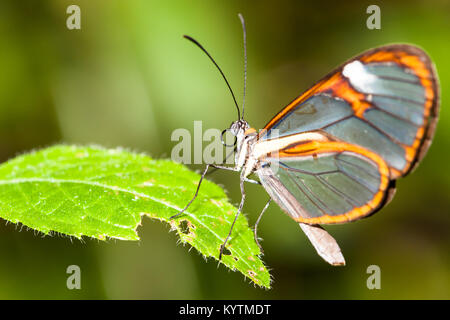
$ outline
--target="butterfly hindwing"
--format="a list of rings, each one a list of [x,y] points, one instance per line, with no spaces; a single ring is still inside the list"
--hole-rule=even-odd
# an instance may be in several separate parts
[[[269,153],[263,160],[263,165],[257,172],[262,184],[274,200],[296,221],[311,224],[325,224],[349,222],[366,216],[372,213],[382,206],[386,200],[390,189],[389,169],[385,161],[376,154],[358,146],[340,142],[323,142],[314,141],[307,143],[293,144],[275,152]]]

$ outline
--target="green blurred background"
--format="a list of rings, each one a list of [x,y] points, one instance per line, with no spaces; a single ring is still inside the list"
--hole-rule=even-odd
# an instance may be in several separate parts
[[[231,272],[210,259],[207,263],[196,251],[177,244],[177,238],[167,225],[146,218],[139,230],[141,242],[78,240],[57,236],[45,236],[0,220],[0,298],[63,299],[222,299],[283,299],[450,298],[450,181],[449,158],[450,136],[449,88],[450,74],[450,3],[444,0],[380,2],[368,1],[206,1],[202,0],[188,1],[7,1],[0,2],[0,160],[4,161],[26,151],[58,143],[97,144],[109,147],[122,146],[160,158],[168,158],[175,143],[170,141],[171,132],[178,127],[193,130],[193,120],[203,120],[203,128],[226,128],[237,117],[232,101],[220,76],[200,50],[182,38],[183,33],[194,36],[208,49],[224,70],[240,100],[242,95],[243,62],[242,35],[237,13],[241,11],[246,19],[248,32],[248,88],[246,118],[255,128],[260,128],[281,108],[340,63],[366,49],[393,42],[413,43],[425,48],[436,64],[441,83],[442,107],[436,138],[427,156],[414,174],[397,182],[398,190],[393,202],[376,215],[351,224],[328,227],[340,244],[347,261],[347,267],[330,267],[319,258],[298,226],[274,204],[260,223],[259,235],[264,239],[265,260],[274,278],[272,290],[257,289],[239,273]],[[249,185],[245,211],[252,226],[268,197],[261,187]],[[233,202],[239,202],[238,174],[216,172],[210,178],[226,187]],[[72,264],[81,266],[82,290],[66,289],[66,267]],[[373,263],[381,267],[381,290],[368,290],[366,268]],[[81,30],[68,30],[66,9],[72,3],[81,7]],[[368,30],[366,9],[372,3],[381,7],[381,30]]]

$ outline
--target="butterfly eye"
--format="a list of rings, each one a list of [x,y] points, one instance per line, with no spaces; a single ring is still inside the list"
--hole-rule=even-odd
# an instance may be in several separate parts
[[[224,146],[229,147],[234,147],[236,145],[237,141],[237,137],[235,135],[234,138],[234,143],[230,145],[225,142],[224,136],[228,130],[229,131],[231,132],[231,129],[228,128],[228,129],[223,130],[221,134],[221,142]]]

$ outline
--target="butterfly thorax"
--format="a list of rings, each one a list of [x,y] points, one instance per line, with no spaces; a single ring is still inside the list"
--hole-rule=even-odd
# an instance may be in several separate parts
[[[235,161],[236,167],[239,171],[243,170],[244,177],[250,175],[256,166],[257,160],[251,157],[253,147],[257,140],[257,133],[255,129],[250,127],[250,125],[244,120],[240,120],[233,122],[230,128],[231,133],[236,136],[236,148]]]

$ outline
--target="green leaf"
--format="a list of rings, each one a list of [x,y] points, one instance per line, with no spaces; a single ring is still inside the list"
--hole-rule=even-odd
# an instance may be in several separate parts
[[[14,223],[19,223],[47,234],[53,231],[76,237],[87,236],[103,240],[108,237],[126,240],[139,240],[136,230],[144,215],[170,223],[171,227],[176,230],[183,243],[188,243],[205,256],[218,259],[220,246],[228,233],[237,209],[229,203],[226,195],[220,187],[209,181],[204,181],[198,197],[183,215],[174,220],[168,219],[180,211],[193,196],[200,177],[182,165],[166,160],[154,160],[144,154],[137,154],[118,149],[105,149],[97,147],[55,146],[50,148],[20,156],[5,163],[0,166],[0,217]],[[270,275],[259,257],[260,251],[254,240],[252,232],[245,217],[241,215],[237,221],[227,247],[231,254],[222,257],[222,263],[233,270],[238,270],[260,287],[270,287]]]

